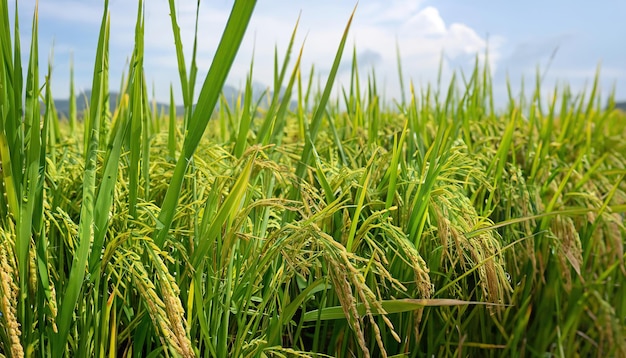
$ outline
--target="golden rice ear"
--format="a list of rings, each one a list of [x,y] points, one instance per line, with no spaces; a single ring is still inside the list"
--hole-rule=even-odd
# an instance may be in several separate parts
[[[13,257],[12,242],[14,242],[15,236],[11,239],[7,233],[0,227],[0,322],[4,322],[3,326],[6,336],[9,337],[10,345],[9,351],[12,357],[24,357],[24,350],[21,341],[21,337],[22,333],[20,324],[17,319],[17,307],[18,297],[20,290],[16,283],[17,278],[14,260],[8,258]]]
[[[180,300],[180,291],[175,279],[170,273],[161,255],[168,255],[162,251],[148,238],[146,238],[146,249],[155,266],[157,282],[160,288],[161,295],[163,298],[163,302],[166,316],[173,335],[170,337],[176,341],[176,346],[180,355],[185,358],[191,358],[195,356],[188,333],[187,324],[185,319],[186,313]]]
[[[179,353],[183,353],[183,349],[173,328],[166,310],[167,308],[166,303],[162,300],[150,275],[146,270],[140,258],[140,255],[128,253],[125,256],[128,260],[127,264],[133,277],[132,283],[145,304],[146,308],[155,328],[159,332],[158,336],[163,347],[171,347]]]
[[[581,268],[583,264],[583,253],[579,235],[571,218],[563,217],[559,215],[552,220],[551,229],[553,235],[552,239],[558,253],[557,257],[559,264],[564,286],[568,293],[572,288],[572,269],[582,282],[585,282],[581,274]]]

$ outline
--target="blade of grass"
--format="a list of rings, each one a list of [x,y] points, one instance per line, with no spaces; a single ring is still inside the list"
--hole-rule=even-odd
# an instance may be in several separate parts
[[[403,72],[402,69],[402,65],[400,49],[397,37],[396,39],[396,59],[399,79],[399,83],[401,92],[401,108],[405,108],[407,104],[406,101],[405,89]]]
[[[227,76],[241,43],[255,6],[256,1],[235,0],[232,11],[224,31],[214,58],[200,93],[197,105],[193,112],[183,144],[183,151],[177,162],[172,179],[165,196],[158,219],[155,242],[159,247],[163,246],[174,216],[186,170],[202,137],[225,82]]]
[[[46,302],[46,304],[52,301],[52,291],[49,273],[50,268],[49,264],[48,241],[46,235],[44,220],[44,176],[39,173],[46,173],[46,162],[47,134],[49,130],[49,126],[52,121],[58,121],[54,116],[54,105],[51,87],[52,67],[52,59],[50,59],[48,66],[48,73],[46,77],[45,94],[45,113],[43,119],[40,141],[37,169],[33,162],[31,165],[30,180],[36,183],[33,212],[33,232],[35,241],[38,277],[40,283],[39,287],[43,294],[41,302]],[[41,310],[38,314],[38,320],[42,323],[45,319],[45,310]],[[48,332],[42,329],[40,339],[42,339]]]
[[[77,109],[76,106],[76,99],[74,79],[74,66],[73,51],[70,55],[70,82],[69,105],[69,110],[68,117],[69,115],[70,136],[73,137],[76,135]]]
[[[2,55],[0,67],[0,174],[4,182],[3,192],[7,200],[8,210],[7,214],[12,214],[14,218],[18,217],[19,208],[17,190],[19,190],[20,181],[14,181],[13,166],[22,161],[17,158],[22,156],[22,147],[12,143],[16,135],[20,135],[22,131],[17,131],[13,128],[16,121],[19,125],[21,114],[16,118],[18,112],[21,112],[20,103],[22,90],[20,81],[21,75],[21,69],[15,71],[12,60],[11,37],[8,5],[4,0],[0,5],[0,55]],[[17,9],[15,15],[15,35],[16,58],[19,54],[19,31]],[[15,151],[16,161],[11,160],[11,151]],[[16,174],[21,176],[21,166],[16,168]],[[0,213],[5,214],[5,207],[2,207]],[[20,111],[15,111],[17,106]]]
[[[206,254],[212,245],[217,245],[218,249],[222,243],[217,241],[222,232],[222,227],[229,217],[230,217],[240,209],[239,207],[245,195],[252,170],[254,162],[254,155],[248,162],[237,180],[234,184],[224,202],[217,211],[214,217],[208,217],[211,221],[209,226],[207,232],[203,233],[202,238],[192,256],[191,261],[194,268],[198,269],[202,263],[206,260]]]
[[[350,16],[342,37],[323,92],[315,110],[308,130],[305,134],[305,146],[302,152],[301,158],[297,165],[295,175],[299,178],[304,178],[307,169],[310,163],[314,143],[324,115],[326,111],[326,108],[339,67],[350,27],[356,10],[356,6]],[[289,196],[290,200],[297,200],[300,195],[299,188],[295,186],[291,189]],[[285,217],[282,219],[286,222],[292,221],[295,214],[292,212],[286,212]]]
[[[114,193],[118,175],[119,165],[124,139],[130,130],[131,122],[120,118],[120,123],[114,129],[113,133],[114,137],[112,144],[107,150],[107,156],[104,162],[104,167],[101,181],[99,185],[94,211],[94,235],[93,246],[88,265],[92,283],[100,274],[98,271],[100,263],[104,241],[107,230],[111,207],[114,197]],[[123,101],[121,106],[127,106]]]
[[[129,88],[131,112],[129,110],[130,132],[129,183],[129,214],[135,219],[137,219],[137,207],[140,173],[140,161],[142,147],[146,145],[146,138],[142,131],[145,127],[144,94],[143,55],[143,14],[140,0],[135,31],[135,47],[131,63],[131,68]]]
[[[94,222],[96,175],[97,154],[99,145],[99,127],[103,101],[103,92],[109,89],[102,87],[105,82],[103,78],[108,76],[108,51],[110,20],[108,9],[108,0],[105,0],[103,14],[94,67],[94,75],[92,87],[90,116],[89,141],[89,145],[86,149],[86,161],[83,182],[83,194],[79,227],[79,243],[71,267],[68,281],[66,284],[57,318],[58,332],[52,343],[52,351],[55,356],[63,356],[65,351],[71,326],[74,321],[74,311],[83,285],[90,249],[94,236]]]
[[[24,150],[24,133],[22,129],[22,106],[23,82],[19,24],[18,10],[16,5],[14,19],[13,52],[11,48],[11,37],[9,16],[7,2],[2,1],[2,36],[1,41],[3,62],[0,75],[0,79],[4,85],[3,92],[0,98],[4,102],[0,103],[2,114],[0,120],[3,131],[0,131],[0,147],[4,172],[5,188],[10,211],[15,219],[19,217],[19,198],[22,198],[22,168],[25,155]],[[10,58],[13,53],[13,59]]]
[[[291,76],[283,94],[273,125],[273,129],[271,135],[264,143],[265,144],[274,143],[272,144],[280,145],[282,141],[283,131],[287,121],[287,112],[291,105],[291,97],[296,78],[300,72],[300,67],[304,45],[302,45],[292,72]]]
[[[353,245],[355,237],[357,227],[360,222],[360,218],[361,212],[364,207],[364,202],[367,191],[371,177],[372,173],[371,172],[371,165],[376,155],[375,153],[370,160],[365,171],[362,176],[360,180],[358,189],[356,195],[357,202],[354,211],[350,228],[345,246],[348,252],[353,252]]]
[[[29,296],[29,279],[37,280],[35,277],[31,277],[29,256],[31,244],[34,234],[34,222],[36,206],[42,206],[42,203],[37,204],[38,199],[43,200],[43,193],[37,193],[40,181],[39,170],[42,145],[40,106],[39,98],[40,90],[39,86],[38,53],[38,10],[36,5],[32,22],[32,32],[33,36],[31,42],[30,53],[26,83],[26,90],[24,124],[24,137],[26,142],[23,150],[26,158],[22,186],[22,200],[20,205],[15,248],[16,246],[20,286],[18,307],[19,311],[19,319],[22,325],[29,326],[35,319],[33,312],[29,307],[35,297]],[[22,333],[22,342],[29,343],[32,332],[25,329]]]
[[[399,160],[405,140],[407,131],[408,121],[405,121],[404,127],[399,139],[394,135],[394,143],[391,163],[387,171],[389,179],[389,183],[386,197],[385,206],[386,210],[390,209],[393,204],[396,192],[398,175],[398,168]]]
[[[277,119],[280,115],[280,110],[283,106],[285,102],[289,102],[293,78],[293,74],[285,92],[283,95],[283,100],[278,109],[282,89],[282,85],[287,69],[299,23],[300,17],[298,17],[290,38],[289,45],[288,45],[280,72],[278,72],[278,59],[277,50],[275,50],[274,72],[274,88],[272,98],[264,120],[257,134],[257,143],[265,145],[270,143],[270,135]],[[294,74],[299,67],[300,60],[302,53],[302,47],[296,65],[294,68]],[[277,114],[277,109],[279,114]]]
[[[168,161],[174,161],[176,158],[176,133],[177,129],[176,120],[177,122],[176,113],[176,105],[175,107],[173,88],[170,84],[170,102],[169,115],[168,138]]]
[[[454,299],[397,299],[393,300],[384,300],[380,302],[384,311],[380,312],[375,307],[371,307],[371,315],[386,315],[396,313],[415,311],[427,307],[459,306],[470,305],[495,306],[502,306],[498,304],[486,302],[469,301]],[[302,318],[304,322],[333,320],[340,319],[346,319],[343,306],[334,306],[332,307],[326,307],[319,310],[313,310],[305,313]],[[366,308],[364,304],[358,304],[356,308],[360,316],[366,315]]]
[[[250,124],[252,119],[252,114],[250,113],[252,100],[252,83],[253,67],[254,61],[252,60],[250,64],[249,73],[247,77],[244,97],[243,108],[243,112],[240,119],[237,138],[234,149],[234,154],[237,158],[241,158],[242,154],[243,154],[246,147],[248,133],[250,128]]]

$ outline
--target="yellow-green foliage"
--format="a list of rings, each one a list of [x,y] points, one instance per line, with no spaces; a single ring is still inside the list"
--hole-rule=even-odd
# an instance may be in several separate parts
[[[213,64],[194,108],[195,56],[187,72],[173,1],[169,1],[186,111],[158,117],[148,103],[143,68],[143,8],[139,1],[134,54],[118,108],[108,113],[108,12],[103,15],[90,108],[83,121],[57,119],[48,82],[43,91],[38,84],[36,35],[31,48],[27,81],[20,83],[19,35],[12,38],[6,1],[0,1],[2,57],[0,68],[0,277],[0,356],[122,356],[222,357],[307,356],[553,356],[626,356],[626,283],[624,214],[626,210],[626,115],[601,106],[595,83],[590,95],[574,97],[564,87],[546,104],[537,87],[531,98],[510,98],[505,110],[494,111],[489,70],[478,65],[463,87],[453,81],[448,88],[424,88],[418,93],[411,84],[408,100],[388,106],[377,91],[375,76],[368,77],[367,89],[361,89],[355,57],[352,62],[352,81],[341,100],[330,97],[350,25],[346,27],[325,87],[318,93],[313,92],[314,75],[302,76],[298,56],[292,65],[293,38],[282,63],[276,63],[274,95],[261,104],[250,101],[252,75],[234,109],[219,94],[254,7],[254,1],[237,1]],[[297,107],[292,109],[290,96],[279,97],[283,87],[296,98]],[[27,98],[20,98],[27,84]]]

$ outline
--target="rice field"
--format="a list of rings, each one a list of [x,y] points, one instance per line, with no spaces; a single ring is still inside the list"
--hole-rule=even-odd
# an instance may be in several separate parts
[[[300,67],[301,52],[291,39],[287,52],[276,58],[273,87],[261,101],[252,101],[252,65],[245,88],[234,106],[220,93],[253,12],[255,1],[237,0],[202,88],[194,88],[197,58],[184,58],[173,0],[169,0],[185,111],[176,114],[174,99],[168,113],[157,112],[149,99],[143,65],[143,7],[138,2],[135,47],[114,111],[109,111],[109,82],[108,67],[109,15],[105,4],[94,67],[89,110],[79,119],[72,89],[69,118],[60,118],[54,106],[51,68],[39,69],[36,13],[30,43],[23,43],[6,0],[0,3],[0,169],[0,357],[14,357],[614,357],[626,357],[626,227],[626,114],[615,109],[612,97],[601,97],[596,84],[586,93],[572,93],[566,86],[544,94],[539,84],[518,95],[509,90],[507,106],[495,109],[489,67],[477,62],[473,73],[457,74],[450,83],[417,88],[406,78],[402,100],[386,103],[373,74],[361,75],[354,55],[350,83],[331,97],[340,61],[350,57],[345,47],[351,21],[337,38],[340,45],[328,76]],[[28,48],[29,59],[22,58],[22,48]]]

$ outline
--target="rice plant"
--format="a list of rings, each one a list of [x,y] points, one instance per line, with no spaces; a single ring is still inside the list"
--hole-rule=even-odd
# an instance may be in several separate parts
[[[625,226],[626,198],[626,114],[615,109],[611,95],[605,105],[598,89],[599,73],[589,93],[572,94],[568,87],[556,88],[547,103],[538,83],[530,99],[510,92],[504,110],[495,109],[488,65],[477,64],[471,74],[457,73],[447,87],[439,83],[418,89],[405,77],[398,59],[402,98],[390,105],[379,90],[374,69],[363,78],[353,49],[351,80],[335,99],[331,95],[354,14],[348,15],[344,34],[337,34],[337,52],[329,74],[319,79],[315,67],[302,71],[302,51],[295,42],[297,20],[286,54],[275,53],[274,82],[267,96],[255,102],[252,97],[252,60],[245,88],[233,106],[220,94],[254,9],[255,1],[236,1],[202,88],[196,93],[196,33],[191,60],[185,58],[173,0],[169,1],[185,113],[176,113],[172,90],[170,113],[157,113],[149,99],[144,70],[144,2],[138,1],[134,49],[113,112],[109,111],[109,14],[106,0],[97,44],[89,109],[79,121],[74,104],[68,118],[59,118],[53,103],[51,64],[40,84],[36,9],[33,18],[28,60],[23,59],[17,12],[9,15],[7,0],[0,3],[0,224],[0,357],[46,356],[199,357],[336,356],[340,357],[503,356],[626,356]],[[70,102],[77,101],[71,85]]]

